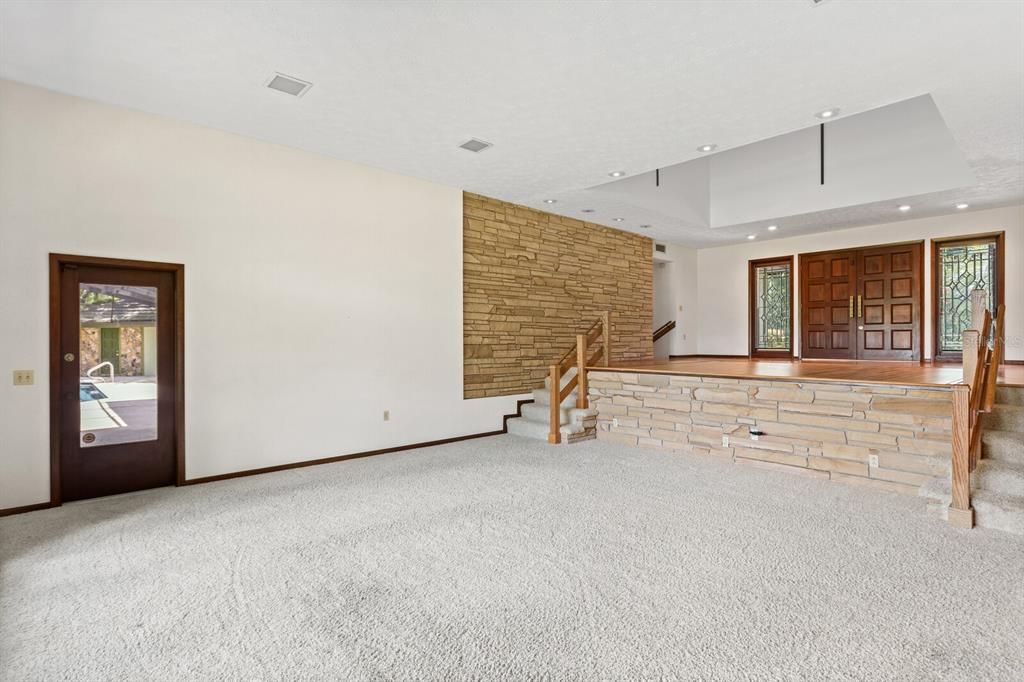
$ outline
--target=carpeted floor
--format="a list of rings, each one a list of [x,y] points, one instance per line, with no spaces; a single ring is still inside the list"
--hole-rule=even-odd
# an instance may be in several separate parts
[[[704,459],[589,443],[556,448],[510,435],[211,484],[90,501],[0,520],[0,680],[70,680],[545,679],[684,679],[1019,680],[1024,669],[1024,540],[994,531],[958,531],[924,513],[919,500]]]

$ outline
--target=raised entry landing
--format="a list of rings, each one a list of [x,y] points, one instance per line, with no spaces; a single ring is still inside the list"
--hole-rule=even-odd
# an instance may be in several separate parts
[[[961,365],[890,361],[788,361],[735,358],[685,358],[665,360],[637,360],[613,363],[609,368],[592,367],[588,369],[607,369],[632,372],[744,379],[786,379],[840,383],[873,384],[893,384],[905,386],[948,386],[962,382],[963,371]],[[1009,365],[1000,368],[999,385],[1024,386],[1024,365]]]

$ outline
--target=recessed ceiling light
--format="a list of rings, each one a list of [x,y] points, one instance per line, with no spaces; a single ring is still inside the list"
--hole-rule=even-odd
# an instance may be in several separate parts
[[[717,144],[705,144],[698,147],[696,151],[703,152],[709,152],[713,151],[717,148]]]
[[[471,139],[458,146],[461,148],[476,153],[481,152],[493,146],[491,143],[475,138],[471,138]]]
[[[770,225],[766,228],[770,231],[774,231],[778,229],[778,226],[776,225]]]
[[[839,108],[831,108],[815,113],[815,116],[820,119],[828,119],[835,118],[839,114],[840,110]]]
[[[756,239],[756,235],[752,234],[750,235],[748,235],[747,238],[748,240],[752,240]]]
[[[266,84],[268,88],[282,92],[293,96],[300,97],[304,95],[311,87],[312,83],[276,72]]]
[[[617,218],[612,219],[616,222],[623,222],[624,220],[625,219],[620,217],[618,218]]]
[[[582,209],[581,212],[584,213],[594,213],[595,211],[595,209],[589,208],[587,209]]]
[[[649,224],[642,224],[638,226],[640,227],[638,228],[644,229],[648,229],[652,226]]]
[[[899,205],[898,210],[902,212],[907,212],[911,210],[911,206],[907,205]]]
[[[626,172],[619,170],[611,172],[608,175],[614,178],[617,178],[622,177],[626,174],[624,173]]]
[[[552,204],[557,203],[557,200],[555,199],[546,199],[545,198],[544,203],[548,204]]]
[[[965,209],[969,207],[969,203],[959,203],[955,205],[957,209],[961,210]]]

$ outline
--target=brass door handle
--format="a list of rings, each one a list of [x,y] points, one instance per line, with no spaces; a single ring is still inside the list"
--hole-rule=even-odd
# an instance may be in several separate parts
[[[862,295],[857,295],[857,317],[859,318],[863,317]]]
[[[850,294],[849,301],[849,308],[848,317],[852,319],[854,316],[854,296]]]

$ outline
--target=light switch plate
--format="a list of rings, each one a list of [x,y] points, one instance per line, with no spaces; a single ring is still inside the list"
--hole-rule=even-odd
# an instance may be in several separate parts
[[[17,386],[26,386],[34,384],[34,370],[14,370],[13,375],[13,383]]]

